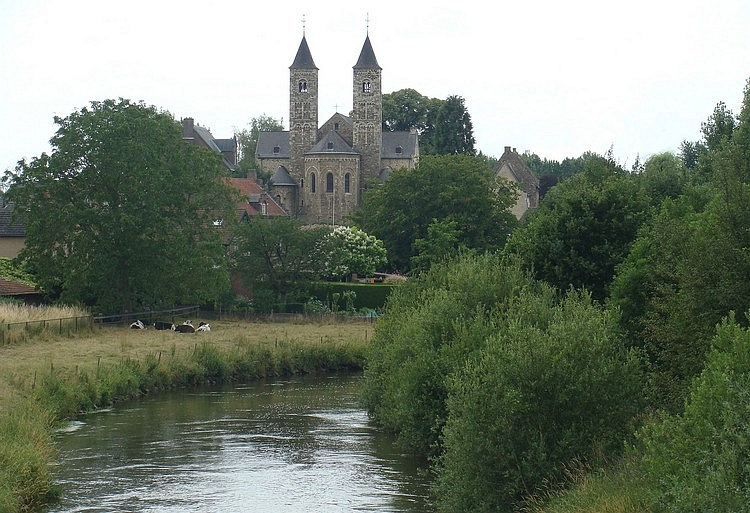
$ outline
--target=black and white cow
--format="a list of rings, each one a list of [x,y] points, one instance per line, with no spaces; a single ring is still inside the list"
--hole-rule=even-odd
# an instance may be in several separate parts
[[[161,321],[157,321],[153,323],[153,325],[156,330],[174,330],[176,326],[172,323],[164,322]]]

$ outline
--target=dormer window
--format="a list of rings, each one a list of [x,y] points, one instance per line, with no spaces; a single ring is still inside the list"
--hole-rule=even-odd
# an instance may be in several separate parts
[[[370,81],[364,81],[362,85],[362,91],[365,93],[370,93],[372,88],[371,83]]]
[[[306,80],[301,80],[299,83],[299,92],[304,93],[308,92],[308,88]]]
[[[397,146],[395,150],[395,153],[398,154],[402,154],[403,150],[404,149],[400,146]]]
[[[273,151],[274,154],[279,154],[280,152],[280,147],[278,146],[274,146]]]
[[[334,146],[334,143],[331,141],[330,140],[327,144],[327,149],[329,150],[333,150]]]

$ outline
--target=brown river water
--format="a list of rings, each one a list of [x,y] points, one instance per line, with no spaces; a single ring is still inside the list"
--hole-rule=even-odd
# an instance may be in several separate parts
[[[98,512],[188,512],[223,513],[253,511],[272,513],[382,512],[429,513],[428,480],[419,469],[424,463],[399,451],[392,436],[377,429],[356,401],[361,375],[337,375],[318,377],[301,377],[163,393],[88,415],[63,427],[58,434],[59,459],[55,471],[63,496],[49,513]]]

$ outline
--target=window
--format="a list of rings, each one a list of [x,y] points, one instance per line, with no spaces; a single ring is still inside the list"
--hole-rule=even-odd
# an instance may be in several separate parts
[[[333,150],[334,144],[332,141],[329,141],[327,144],[327,149],[329,150]]]
[[[314,173],[311,173],[310,177],[311,187],[311,192],[314,193],[316,192],[316,178]]]
[[[403,150],[404,149],[400,146],[397,146],[395,150],[396,155],[397,154],[401,154]]]
[[[326,192],[331,193],[333,192],[334,186],[333,174],[329,172],[326,176]]]
[[[338,132],[340,128],[340,126],[338,122],[334,123],[334,131],[337,131]]]
[[[303,189],[304,187],[304,178],[301,178],[300,181],[300,188]]]
[[[274,146],[273,151],[274,154],[279,154],[280,152],[280,147],[278,146]]]
[[[371,82],[369,81],[364,81],[362,85],[362,91],[365,93],[370,93],[371,91]]]
[[[344,179],[344,187],[345,193],[350,193],[350,174],[348,173],[346,173]]]
[[[213,221],[213,225],[219,227],[223,225],[223,219],[216,219]]]
[[[261,202],[261,215],[266,216],[268,215],[268,204],[265,200]]]
[[[306,80],[301,80],[299,83],[299,92],[305,93],[308,92],[308,88]]]

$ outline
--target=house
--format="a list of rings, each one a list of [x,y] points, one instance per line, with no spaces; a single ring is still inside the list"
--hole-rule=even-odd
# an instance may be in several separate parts
[[[290,215],[311,223],[336,223],[336,219],[342,218],[358,209],[361,203],[363,191],[372,183],[385,180],[394,168],[415,169],[419,159],[419,145],[416,131],[396,132],[382,132],[382,69],[378,63],[368,34],[353,69],[353,108],[349,116],[336,112],[325,123],[319,124],[319,90],[318,71],[304,35],[289,71],[289,98],[290,110],[288,131],[263,132],[259,134],[255,157],[260,169],[272,176],[270,187],[271,193]]]
[[[206,148],[222,154],[222,162],[229,172],[234,172],[237,161],[237,141],[235,137],[228,139],[215,139],[208,129],[196,124],[193,118],[189,117],[182,119],[182,136],[183,140],[190,142],[200,147]]]
[[[23,223],[13,217],[14,209],[14,204],[10,202],[5,202],[4,198],[0,195],[0,257],[12,259],[16,257],[24,246],[25,240],[25,227]]]
[[[230,178],[230,185],[240,192],[241,199],[236,208],[238,216],[237,221],[249,221],[255,216],[269,217],[288,217],[287,213],[268,192],[263,189],[256,181],[250,178]]]
[[[538,207],[540,198],[539,191],[539,180],[525,163],[515,149],[509,146],[505,146],[503,154],[492,170],[498,175],[518,185],[519,189],[519,194],[516,203],[512,206],[511,211],[517,219],[521,219],[525,215],[527,211]]]

